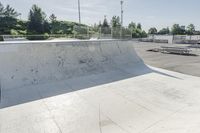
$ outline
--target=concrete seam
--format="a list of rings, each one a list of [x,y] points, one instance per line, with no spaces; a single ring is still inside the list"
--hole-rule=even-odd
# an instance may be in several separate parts
[[[160,122],[161,122],[170,117],[176,114],[186,108],[186,106],[185,106],[180,109],[170,114],[163,118],[152,124],[140,132],[138,133],[143,133],[145,131],[149,129]]]

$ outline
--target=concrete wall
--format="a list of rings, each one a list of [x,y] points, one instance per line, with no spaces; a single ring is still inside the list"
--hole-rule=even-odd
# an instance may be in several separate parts
[[[172,43],[173,37],[172,35],[156,35],[152,36],[154,35],[147,37],[150,39],[157,40],[157,42],[166,43],[172,44],[173,42]]]
[[[166,43],[168,41],[169,44],[175,43],[180,44],[197,44],[199,42],[200,38],[200,36],[198,35],[189,36],[187,35],[175,35],[173,38],[173,35],[154,35],[149,36],[147,40],[153,40],[151,41],[156,42],[155,40],[159,41],[157,42]]]
[[[111,40],[103,41],[70,41],[72,42],[62,41],[56,42],[48,41],[44,42],[40,41],[36,42],[18,42],[0,43],[0,78],[3,89],[7,89],[11,88],[20,87],[26,85],[37,84],[59,80],[74,78],[82,76],[95,74],[102,73],[107,71],[118,70],[125,71],[126,67],[133,68],[135,64],[142,63],[140,58],[136,54],[133,47],[133,42],[127,41]]]

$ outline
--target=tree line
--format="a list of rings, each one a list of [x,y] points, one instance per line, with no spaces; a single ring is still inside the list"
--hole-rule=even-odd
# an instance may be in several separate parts
[[[39,36],[28,36],[28,39],[32,40],[37,39],[46,39],[51,35],[67,35],[71,37],[74,37],[74,35],[79,35],[80,39],[84,37],[80,35],[87,34],[93,34],[97,33],[106,34],[112,34],[113,37],[117,37],[121,36],[130,35],[134,38],[138,38],[147,37],[147,34],[162,34],[185,35],[185,34],[192,35],[200,34],[200,32],[195,30],[195,25],[191,24],[186,27],[185,26],[181,26],[178,24],[174,24],[170,30],[167,26],[167,28],[164,28],[159,31],[154,27],[149,29],[148,33],[147,33],[142,29],[142,25],[139,23],[130,22],[128,26],[129,27],[124,27],[121,25],[120,18],[119,16],[113,16],[109,23],[106,17],[104,17],[104,20],[98,24],[94,24],[93,26],[89,26],[84,24],[80,24],[75,22],[57,20],[57,18],[54,13],[49,16],[47,16],[45,12],[39,7],[37,5],[33,5],[30,10],[28,15],[28,19],[27,21],[19,19],[18,18],[21,14],[19,13],[13,8],[9,5],[4,6],[0,1],[0,35],[41,35]],[[0,39],[1,41],[1,36]]]
[[[89,28],[89,34],[100,32],[103,34],[109,34],[112,32],[114,36],[119,36],[121,29],[125,35],[126,33],[130,34],[131,32],[132,37],[146,37],[147,33],[143,30],[142,31],[142,27],[140,23],[136,24],[132,22],[129,24],[128,28],[122,27],[120,21],[120,17],[118,16],[113,16],[109,24],[108,20],[107,20],[105,16],[103,23],[95,24],[92,26],[88,26],[83,24],[75,23],[77,22],[63,21],[57,20],[57,18],[54,13],[48,17],[44,11],[39,7],[37,5],[33,5],[30,10],[29,13],[28,17],[28,21],[22,20],[17,18],[21,15],[15,9],[8,5],[5,8],[1,2],[0,4],[0,35],[41,35],[40,37],[38,36],[32,36],[29,39],[41,39],[47,38],[49,34],[63,34],[67,35],[78,34],[78,32],[82,33],[83,34],[87,34]]]
[[[82,26],[86,27],[86,25],[68,21],[61,21],[57,20],[56,16],[53,14],[48,17],[44,11],[42,11],[42,9],[36,5],[33,5],[30,10],[29,13],[28,17],[28,21],[22,20],[17,18],[21,15],[16,10],[9,5],[8,5],[4,7],[2,3],[0,1],[0,35],[41,35],[39,36],[28,36],[30,40],[39,39],[44,39],[48,38],[48,35],[51,34],[66,34],[70,35],[73,34],[74,31],[73,30],[74,26]]]
[[[159,31],[154,27],[153,27],[148,30],[148,34],[152,34],[156,35],[154,34],[163,35],[200,35],[200,31],[198,31],[195,29],[195,25],[194,24],[190,24],[187,26],[176,24],[174,24],[171,28],[170,30],[169,27],[165,28],[164,28]]]
[[[122,36],[125,35],[131,35],[133,39],[134,38],[138,38],[147,37],[147,33],[142,29],[142,25],[139,23],[135,24],[137,23],[131,22],[129,23],[128,27],[125,27],[121,26],[120,17],[118,16],[113,16],[109,23],[106,17],[104,17],[103,23],[99,22],[99,24],[94,24],[94,30],[96,31],[100,30],[101,33],[106,34],[113,34],[113,37],[117,36],[118,38],[120,35],[122,31]]]

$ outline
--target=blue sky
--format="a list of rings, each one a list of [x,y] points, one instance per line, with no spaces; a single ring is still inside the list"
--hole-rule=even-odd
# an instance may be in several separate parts
[[[129,21],[140,22],[145,30],[149,29],[151,27],[156,27],[159,29],[163,27],[171,26],[175,23],[178,23],[182,25],[187,25],[191,23],[195,24],[197,29],[200,30],[200,14],[199,10],[200,0],[125,0],[124,7],[124,25],[128,25]],[[19,12],[22,13],[22,18],[27,19],[29,9],[30,9],[33,4],[39,5],[47,15],[54,13],[57,17],[59,19],[63,20],[78,21],[77,4],[77,0],[0,0],[4,5],[9,4],[13,7]],[[96,22],[97,23],[104,18],[105,14],[109,20],[114,15],[120,15],[120,0],[80,0],[81,2],[82,22],[88,24],[92,24]]]

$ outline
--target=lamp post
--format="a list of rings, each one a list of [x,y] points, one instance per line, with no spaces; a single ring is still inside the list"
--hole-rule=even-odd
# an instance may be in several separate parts
[[[78,0],[78,9],[79,19],[79,23],[81,23],[81,19],[80,6],[80,0]]]
[[[123,5],[124,1],[122,0],[120,1],[121,7],[121,26],[123,26],[123,13],[124,13],[123,9]]]
[[[122,36],[123,24],[123,11],[124,13],[123,9],[123,5],[124,1],[122,0],[120,1],[121,7],[121,26],[120,33],[120,37],[122,40]]]

